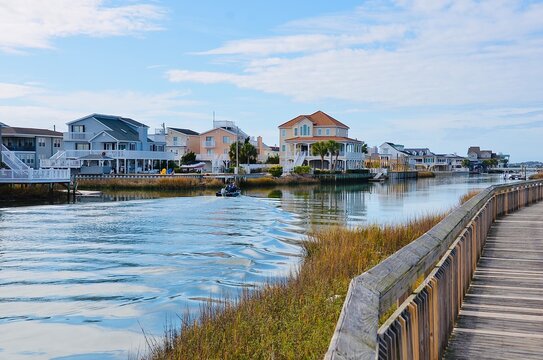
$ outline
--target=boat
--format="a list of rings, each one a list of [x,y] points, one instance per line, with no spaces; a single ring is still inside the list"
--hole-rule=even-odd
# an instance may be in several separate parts
[[[221,189],[220,191],[216,192],[216,196],[219,197],[236,197],[241,195],[241,191],[234,185],[227,185],[227,186]]]

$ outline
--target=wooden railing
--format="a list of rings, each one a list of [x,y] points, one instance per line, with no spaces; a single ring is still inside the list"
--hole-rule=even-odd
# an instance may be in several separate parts
[[[455,210],[428,232],[365,273],[355,278],[351,282],[335,332],[326,355],[326,359],[434,359],[441,358],[459,312],[464,295],[468,288],[483,248],[488,230],[496,218],[543,199],[543,181],[529,181],[510,185],[495,185],[483,191]],[[379,329],[379,319],[397,306],[396,310]]]

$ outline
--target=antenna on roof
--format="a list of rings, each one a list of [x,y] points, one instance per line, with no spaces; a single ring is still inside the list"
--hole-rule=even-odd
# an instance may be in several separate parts
[[[215,123],[215,111],[213,111],[213,127]]]

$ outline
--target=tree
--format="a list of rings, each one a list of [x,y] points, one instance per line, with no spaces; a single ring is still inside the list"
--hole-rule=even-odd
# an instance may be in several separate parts
[[[248,136],[243,143],[237,142],[239,157],[239,162],[247,164],[255,163],[258,155],[257,149],[250,143],[250,139]],[[231,163],[237,166],[236,161],[236,142],[230,145],[229,156]]]
[[[279,164],[280,162],[279,154],[273,154],[275,155],[268,156],[268,157],[265,162],[267,164]]]
[[[330,170],[332,170],[332,164],[333,156],[337,157],[336,158],[336,161],[333,168],[335,171],[337,161],[341,148],[341,144],[333,140],[329,140],[327,143],[328,151],[330,154]]]
[[[471,163],[469,159],[463,159],[461,163],[462,167],[466,168],[470,168]]]
[[[328,143],[325,141],[321,141],[314,143],[311,147],[313,156],[320,156],[321,158],[321,169],[325,168],[324,167],[324,158],[328,153]]]
[[[366,143],[364,142],[362,142],[361,152],[364,154],[367,154],[368,152],[368,147]]]
[[[194,163],[196,160],[196,155],[194,152],[190,151],[186,153],[181,157],[181,163],[182,165],[186,165]]]

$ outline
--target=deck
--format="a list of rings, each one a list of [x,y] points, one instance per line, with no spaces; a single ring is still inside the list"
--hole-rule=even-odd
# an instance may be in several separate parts
[[[463,303],[460,314],[450,339],[444,359],[543,359],[543,202],[525,208],[497,220],[491,228],[471,285]]]

